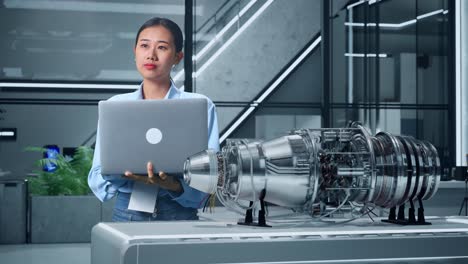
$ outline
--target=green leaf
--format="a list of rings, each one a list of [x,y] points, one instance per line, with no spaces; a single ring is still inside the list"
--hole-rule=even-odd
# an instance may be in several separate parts
[[[88,195],[91,191],[87,183],[87,177],[92,165],[94,150],[89,147],[81,146],[77,148],[74,156],[71,160],[65,157],[61,154],[57,155],[56,159],[41,158],[34,163],[38,170],[33,171],[38,175],[36,177],[28,177],[30,194],[35,195]],[[25,151],[45,153],[46,149],[39,147],[26,147]],[[43,171],[43,166],[53,164],[57,166],[56,170],[52,172]]]

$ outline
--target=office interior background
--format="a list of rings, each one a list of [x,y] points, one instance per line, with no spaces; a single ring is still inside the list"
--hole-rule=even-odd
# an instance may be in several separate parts
[[[184,31],[184,60],[173,69],[172,80],[182,89],[203,94],[211,98],[217,107],[221,145],[231,138],[270,139],[299,128],[345,127],[349,121],[360,121],[374,133],[381,131],[407,135],[432,142],[437,148],[443,169],[441,181],[463,180],[463,168],[466,164],[465,155],[468,151],[468,95],[466,83],[466,33],[468,6],[463,0],[225,0],[150,0],[128,1],[116,0],[72,1],[66,0],[42,1],[0,0],[0,163],[0,236],[5,239],[10,230],[20,229],[25,231],[18,244],[35,242],[30,230],[34,224],[24,179],[35,176],[35,161],[41,158],[41,153],[25,151],[30,146],[58,145],[62,151],[95,144],[98,117],[97,103],[116,94],[134,91],[141,81],[133,60],[133,48],[137,30],[144,21],[155,16],[167,17],[175,21]],[[37,243],[89,243],[89,233],[77,241],[35,238]],[[109,208],[99,207],[98,220],[102,220]],[[444,200],[456,201],[452,208],[458,208],[459,196],[450,200],[449,191]],[[16,207],[24,211],[13,213]],[[59,208],[68,213],[67,208]]]

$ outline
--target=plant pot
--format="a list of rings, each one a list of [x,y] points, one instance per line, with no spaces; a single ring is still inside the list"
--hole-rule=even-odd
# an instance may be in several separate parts
[[[86,243],[90,242],[91,236],[91,228],[101,220],[101,202],[94,196],[91,195],[87,196],[30,196],[30,243]]]

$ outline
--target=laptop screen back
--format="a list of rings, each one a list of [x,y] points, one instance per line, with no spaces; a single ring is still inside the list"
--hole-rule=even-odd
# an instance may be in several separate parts
[[[99,131],[98,135],[101,149],[101,171],[102,175],[115,174],[122,174],[127,170],[137,174],[147,174],[146,165],[149,160],[153,163],[155,172],[162,171],[169,173],[179,173],[183,171],[183,164],[188,157],[203,150],[207,149],[208,139],[207,100],[202,98],[194,99],[152,100],[124,101],[105,101],[99,102]]]

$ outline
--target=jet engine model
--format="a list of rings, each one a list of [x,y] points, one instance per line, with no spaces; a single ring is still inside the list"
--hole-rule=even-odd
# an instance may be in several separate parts
[[[422,201],[431,198],[437,191],[440,179],[440,162],[436,148],[430,142],[418,140],[408,136],[399,136],[384,132],[380,132],[373,136],[360,124],[354,123],[347,128],[304,129],[292,131],[287,135],[267,141],[255,141],[239,140],[229,141],[220,152],[207,150],[194,155],[187,159],[184,168],[184,181],[192,187],[207,193],[216,194],[221,203],[229,209],[242,213],[249,212],[257,201],[261,201],[262,209],[259,214],[259,224],[264,226],[264,202],[290,208],[297,212],[306,213],[313,217],[325,217],[338,212],[345,214],[347,210],[354,216],[358,207],[362,213],[368,208],[390,208],[389,221],[404,224],[427,224],[424,218]],[[408,220],[404,215],[404,205],[408,201],[411,205]],[[413,201],[419,201],[418,219],[416,220]]]

